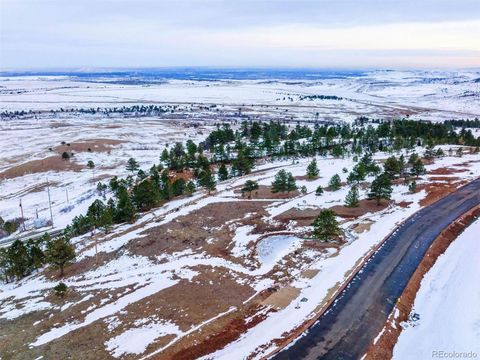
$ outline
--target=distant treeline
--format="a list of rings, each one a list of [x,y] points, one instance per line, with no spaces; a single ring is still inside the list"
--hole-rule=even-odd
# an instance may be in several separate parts
[[[299,98],[301,100],[341,100],[344,98],[333,95],[300,95]]]

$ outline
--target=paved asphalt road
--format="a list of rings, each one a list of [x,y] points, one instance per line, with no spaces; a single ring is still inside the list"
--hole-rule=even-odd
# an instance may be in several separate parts
[[[464,213],[480,203],[480,178],[428,207],[422,209],[400,227],[392,234],[339,295],[338,299],[311,328],[290,347],[276,355],[273,359],[360,359],[383,327],[387,318],[430,245],[443,229]]]

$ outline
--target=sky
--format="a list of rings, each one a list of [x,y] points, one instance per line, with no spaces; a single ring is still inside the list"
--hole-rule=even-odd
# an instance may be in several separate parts
[[[225,0],[0,0],[0,70],[23,69],[122,67],[215,66],[222,67],[303,67],[341,69],[396,68],[457,68],[480,67],[480,0]]]

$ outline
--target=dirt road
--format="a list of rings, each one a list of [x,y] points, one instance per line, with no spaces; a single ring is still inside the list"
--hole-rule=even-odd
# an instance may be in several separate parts
[[[273,359],[360,359],[383,327],[396,302],[430,245],[443,229],[461,215],[480,203],[480,178],[435,203],[421,210],[408,220],[387,239],[382,246],[362,268],[333,304],[310,329],[289,348],[277,354]]]

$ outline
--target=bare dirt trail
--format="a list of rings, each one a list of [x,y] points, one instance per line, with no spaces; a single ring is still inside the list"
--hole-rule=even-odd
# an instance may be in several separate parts
[[[276,355],[274,359],[360,359],[384,325],[386,320],[429,247],[442,231],[456,219],[480,203],[480,178],[429,206],[424,208],[410,218],[388,237],[380,248],[362,268],[337,298],[334,303],[309,330],[290,347]]]

